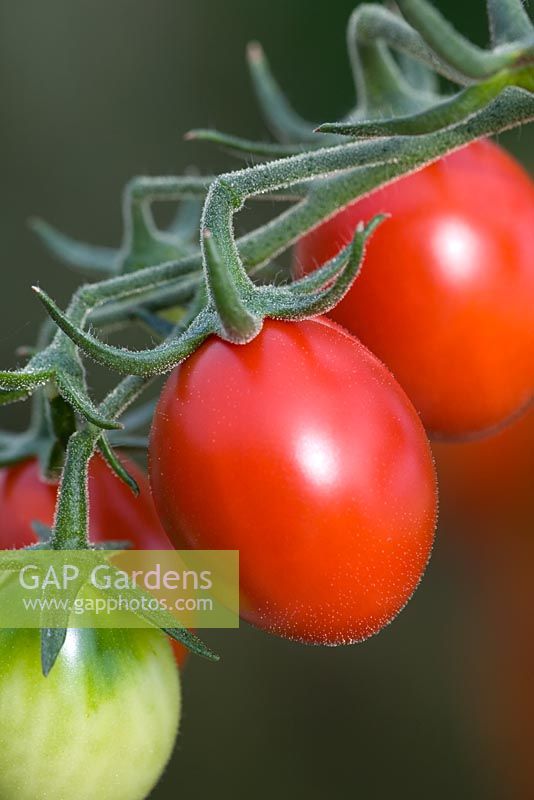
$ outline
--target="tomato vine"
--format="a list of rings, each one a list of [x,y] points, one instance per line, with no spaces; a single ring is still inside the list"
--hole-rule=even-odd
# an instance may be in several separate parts
[[[249,46],[248,61],[259,104],[278,143],[252,142],[216,131],[194,130],[186,138],[206,140],[259,159],[261,163],[221,175],[145,176],[132,179],[123,192],[124,235],[118,251],[76,242],[40,220],[32,225],[47,246],[64,261],[100,279],[80,286],[63,312],[41,287],[34,289],[56,326],[46,325],[25,366],[18,370],[0,372],[0,403],[10,403],[35,394],[32,429],[17,440],[9,433],[0,437],[0,462],[6,464],[37,454],[46,473],[62,472],[58,506],[49,546],[56,548],[88,548],[87,476],[89,459],[99,448],[119,477],[135,487],[112,449],[122,414],[138,397],[153,376],[166,373],[193,353],[212,334],[232,343],[247,343],[259,333],[266,318],[298,320],[328,311],[345,295],[358,272],[366,242],[381,218],[359,227],[352,243],[320,269],[306,277],[279,285],[267,280],[271,261],[314,227],[356,199],[478,139],[534,120],[534,29],[520,0],[487,0],[492,46],[484,50],[467,41],[425,0],[398,0],[400,13],[370,2],[357,7],[348,25],[348,47],[359,103],[343,120],[318,126],[299,117],[281,91],[258,44]],[[151,349],[135,351],[109,345],[90,329],[141,321],[161,340]],[[246,201],[266,199],[291,203],[271,221],[237,239],[232,221]],[[98,405],[89,394],[83,360],[85,356],[127,377]],[[180,214],[167,231],[157,230],[151,213],[153,202],[181,201]],[[42,637],[48,666],[54,663],[65,636]],[[205,656],[213,656],[191,633],[174,629],[169,633]],[[180,306],[181,320],[171,327],[157,312]],[[435,74],[440,74],[460,87],[454,94],[440,92]]]

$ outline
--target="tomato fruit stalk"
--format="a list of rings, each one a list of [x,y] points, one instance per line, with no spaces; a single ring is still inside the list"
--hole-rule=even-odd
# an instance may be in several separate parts
[[[359,221],[384,211],[393,215],[378,230],[370,243],[361,273],[350,291],[329,315],[359,338],[391,369],[420,413],[427,430],[442,438],[462,438],[498,427],[530,402],[534,392],[534,271],[532,267],[532,232],[534,228],[534,183],[513,159],[490,141],[480,141],[354,203],[312,231],[295,246],[295,271],[300,274],[315,270],[350,240]]]
[[[3,800],[47,800],[52,797],[58,800],[143,800],[157,782],[171,754],[178,728],[180,709],[179,673],[175,668],[170,648],[163,634],[147,630],[69,630],[65,644],[50,675],[44,679],[40,669],[40,631],[0,631],[0,696],[0,795]]]
[[[256,626],[288,638],[316,644],[338,644],[359,641],[377,632],[400,611],[418,584],[431,552],[436,516],[436,490],[433,464],[425,432],[408,398],[384,366],[354,338],[328,320],[318,318],[292,324],[267,320],[259,336],[244,347],[212,338],[170,376],[155,412],[150,444],[150,476],[156,507],[173,543],[198,548],[239,549],[242,616]]]
[[[139,494],[136,498],[129,488],[118,480],[101,457],[97,455],[91,459],[89,470],[90,538],[93,543],[100,543],[112,540],[128,541],[137,549],[167,550],[173,548],[156,513],[145,473],[134,462],[121,456],[122,463],[139,485]],[[48,483],[41,478],[37,460],[31,459],[13,466],[0,468],[0,513],[2,520],[0,535],[0,549],[22,548],[37,542],[37,537],[31,524],[36,521],[50,527],[53,523],[58,487],[56,483]],[[188,653],[187,648],[173,640],[172,645],[178,665],[183,665]]]

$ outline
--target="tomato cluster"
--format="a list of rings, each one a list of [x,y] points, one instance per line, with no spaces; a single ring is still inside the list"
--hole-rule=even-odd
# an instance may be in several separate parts
[[[126,464],[142,488],[137,500],[115,480],[100,456],[90,462],[91,540],[129,539],[135,547],[164,549],[173,546],[240,550],[242,616],[261,628],[303,642],[331,644],[358,641],[378,631],[400,611],[420,580],[431,551],[436,518],[435,474],[427,437],[415,408],[428,431],[450,438],[466,437],[501,425],[530,402],[534,380],[533,274],[528,240],[534,225],[534,189],[531,181],[503,150],[485,140],[472,145],[345,208],[297,243],[294,270],[300,274],[316,269],[351,239],[359,222],[383,211],[392,215],[373,237],[360,278],[331,314],[345,329],[324,318],[290,323],[267,321],[258,337],[244,347],[212,337],[172,373],[162,393],[153,422],[150,446],[150,468],[154,507],[144,475],[133,463]],[[4,513],[3,546],[21,547],[35,542],[31,521],[52,525],[57,487],[41,481],[35,460],[0,471],[0,505]]]
[[[304,274],[316,269],[350,241],[359,222],[385,211],[392,215],[372,240],[361,275],[330,317],[294,322],[266,321],[259,335],[244,347],[212,336],[167,379],[154,416],[149,447],[151,495],[145,474],[129,460],[124,464],[140,486],[139,498],[117,481],[100,455],[91,459],[89,479],[91,541],[127,540],[141,549],[195,548],[239,550],[241,616],[265,631],[308,644],[336,645],[361,641],[378,632],[400,612],[419,583],[431,553],[437,516],[436,475],[426,431],[455,440],[499,427],[531,402],[534,382],[534,279],[528,243],[534,226],[534,187],[518,166],[496,146],[481,141],[349,206],[304,237],[295,248],[295,273]],[[10,798],[57,796],[133,798],[146,796],[169,757],[178,723],[179,678],[163,635],[152,631],[70,631],[51,676],[43,678],[39,669],[38,632],[0,632],[3,657],[0,666],[0,795]],[[58,487],[41,479],[36,459],[0,470],[1,543],[4,549],[35,544],[32,521],[52,526]],[[105,788],[78,757],[82,748],[99,752],[108,781]],[[177,663],[183,662],[184,649],[174,644]],[[129,719],[117,728],[113,721],[123,714]],[[3,713],[14,703],[18,714]]]
[[[267,322],[257,338],[245,347],[211,339],[169,377],[155,414],[150,447],[151,484],[158,512],[173,544],[197,548],[231,548],[240,550],[242,616],[257,626],[286,637],[312,643],[335,644],[360,640],[380,630],[403,606],[419,581],[430,553],[436,516],[434,473],[426,436],[412,402],[429,432],[451,439],[470,437],[503,424],[531,402],[534,383],[534,278],[528,241],[534,228],[534,187],[515,162],[495,145],[483,140],[353,204],[305,236],[296,246],[295,271],[300,275],[319,267],[351,240],[358,223],[382,211],[392,214],[372,239],[359,279],[331,315],[345,330],[322,318],[298,323]],[[392,371],[407,395],[388,371],[353,335],[358,336]]]

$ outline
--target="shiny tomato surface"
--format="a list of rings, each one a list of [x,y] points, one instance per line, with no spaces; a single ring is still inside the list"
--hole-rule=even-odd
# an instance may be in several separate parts
[[[422,416],[426,429],[441,437],[462,438],[498,426],[530,401],[534,393],[534,266],[532,244],[534,225],[534,183],[513,159],[490,141],[482,141],[471,145],[352,204],[303,238],[295,248],[295,273],[306,274],[325,262],[352,238],[357,223],[385,211],[392,215],[372,237],[361,273],[352,288],[330,315],[369,347],[391,369]]]
[[[150,448],[150,476],[156,507],[173,543],[198,548],[240,550],[241,613],[252,624],[285,637],[315,644],[351,643],[372,635],[393,619],[413,593],[427,564],[433,540],[436,514],[436,490],[433,464],[425,432],[408,398],[386,368],[362,344],[333,323],[317,319],[294,323],[267,321],[261,333],[249,345],[234,345],[213,337],[172,373],[162,393],[153,421]]]

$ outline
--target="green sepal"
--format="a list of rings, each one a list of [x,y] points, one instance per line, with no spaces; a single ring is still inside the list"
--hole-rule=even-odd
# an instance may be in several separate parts
[[[427,110],[408,116],[396,116],[389,119],[369,120],[358,122],[323,123],[317,130],[321,133],[333,133],[354,138],[384,137],[399,135],[407,136],[412,135],[418,136],[443,130],[458,124],[482,111],[501,94],[514,86],[531,91],[534,91],[534,79],[531,69],[524,68],[501,72],[487,81],[466,88],[451,97],[441,100]]]
[[[138,483],[133,478],[116,455],[105,434],[101,434],[98,440],[98,448],[104,458],[109,466],[116,475],[124,484],[128,486],[135,496],[138,496],[140,491]]]
[[[67,632],[67,628],[41,628],[41,665],[43,676],[47,677],[54,666],[66,640]]]
[[[387,216],[379,215],[365,225],[362,221],[357,227],[352,243],[345,247],[332,259],[312,274],[286,287],[264,287],[258,290],[257,307],[267,316],[278,319],[285,319],[295,321],[327,313],[333,309],[349,291],[361,268],[367,242],[376,229]]]
[[[52,534],[52,529],[48,526],[37,520],[33,520],[31,524],[32,529],[37,537],[38,538],[38,542],[41,546],[41,549],[47,549],[50,545],[50,541]]]
[[[517,47],[502,48],[494,51],[481,49],[470,42],[453,28],[437,9],[425,0],[396,0],[403,15],[421,35],[426,42],[439,57],[468,79],[473,80],[479,80],[484,79],[515,63],[519,55]]]
[[[41,474],[44,479],[53,481],[57,478],[63,462],[63,446],[58,442],[51,423],[49,408],[49,402],[46,398],[43,391],[39,390],[33,394],[30,426],[22,433],[0,432],[0,465],[6,466],[37,457]]]
[[[185,134],[184,138],[189,141],[206,141],[217,145],[232,153],[243,156],[255,155],[267,158],[276,158],[285,157],[297,154],[308,148],[303,144],[291,145],[287,145],[276,143],[262,142],[258,142],[223,133],[216,130],[206,129],[194,129]]]
[[[25,367],[17,371],[0,371],[0,388],[7,391],[9,396],[14,393],[13,399],[22,399],[28,396],[38,388],[52,382],[61,396],[83,417],[94,424],[106,429],[121,428],[121,424],[108,419],[100,413],[86,393],[83,367],[70,341],[62,336],[63,341],[57,339],[49,346],[32,358]],[[39,295],[40,290],[36,288],[35,292]]]
[[[232,271],[227,269],[211,233],[206,227],[203,231],[203,242],[207,282],[211,298],[216,311],[220,329],[219,335],[231,342],[244,343],[252,339],[261,330],[261,319],[251,311],[251,306],[243,296],[242,287]],[[249,296],[254,292],[253,283],[246,279],[251,284],[247,287]]]
[[[312,142],[314,125],[303,119],[292,107],[273,76],[261,44],[252,41],[247,47],[247,58],[253,85],[257,98],[268,126],[281,142]]]
[[[214,652],[208,647],[194,634],[186,628],[162,628],[162,631],[169,637],[185,646],[193,653],[214,662],[220,661],[220,656]]]

